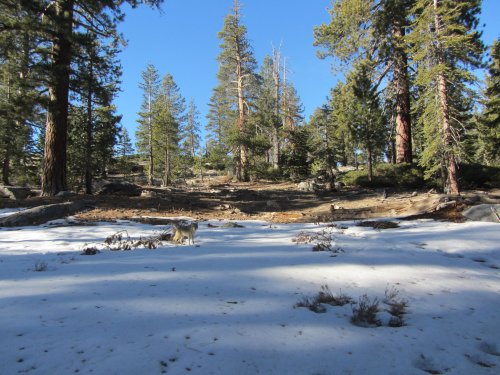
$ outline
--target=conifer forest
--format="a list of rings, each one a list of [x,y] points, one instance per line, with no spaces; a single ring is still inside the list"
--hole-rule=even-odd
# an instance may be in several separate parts
[[[0,375],[155,375],[402,375],[499,375],[500,361],[500,0],[0,0]]]
[[[498,186],[500,172],[500,44],[484,45],[479,21],[482,0],[336,0],[326,4],[330,22],[319,23],[312,31],[318,59],[327,59],[341,76],[326,99],[306,119],[300,93],[295,87],[285,51],[278,46],[272,47],[262,61],[257,61],[244,19],[245,5],[235,0],[214,36],[219,42],[218,69],[206,116],[200,117],[199,104],[178,86],[173,74],[160,75],[161,67],[150,64],[143,68],[139,86],[143,95],[134,132],[124,126],[114,100],[121,87],[120,51],[126,47],[125,36],[116,29],[124,17],[123,5],[153,7],[161,11],[163,0],[85,0],[0,0],[0,162],[2,184],[39,186],[42,196],[50,197],[67,190],[89,194],[95,193],[94,182],[114,174],[150,186],[169,186],[190,177],[201,176],[208,171],[230,177],[233,181],[286,180],[297,182],[322,173],[332,180],[338,177],[340,167],[352,167],[350,178],[359,185],[378,186],[397,175],[401,184],[429,188],[456,195],[473,185],[477,175],[488,186]]]

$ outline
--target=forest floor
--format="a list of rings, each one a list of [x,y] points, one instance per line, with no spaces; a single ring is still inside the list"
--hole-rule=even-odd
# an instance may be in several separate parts
[[[88,209],[77,215],[78,219],[92,221],[112,221],[122,219],[138,219],[144,221],[151,217],[180,216],[188,216],[198,220],[264,220],[276,223],[311,222],[319,222],[345,220],[358,220],[379,217],[401,217],[442,219],[456,222],[463,220],[460,212],[468,205],[462,201],[439,210],[435,209],[446,199],[445,195],[421,191],[387,189],[384,199],[384,189],[374,189],[346,188],[340,191],[315,193],[301,191],[296,183],[263,181],[243,183],[228,182],[221,178],[210,178],[201,182],[197,180],[188,181],[184,186],[168,188],[143,188],[150,194],[138,197],[127,197],[116,195],[79,195],[69,198],[49,198],[35,197],[20,201],[0,201],[0,207],[35,206],[64,201],[86,199]],[[462,198],[475,197],[475,203],[484,199],[500,199],[500,189],[487,192],[470,191],[462,193]]]

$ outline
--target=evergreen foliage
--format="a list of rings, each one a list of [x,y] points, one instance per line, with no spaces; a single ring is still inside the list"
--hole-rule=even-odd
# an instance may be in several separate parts
[[[142,82],[138,85],[143,91],[143,100],[138,120],[139,126],[136,133],[137,144],[136,145],[138,152],[146,158],[148,162],[148,181],[149,185],[154,185],[154,175],[155,169],[154,162],[153,123],[153,119],[155,115],[154,108],[154,102],[159,92],[160,82],[159,74],[156,68],[150,63],[146,68],[141,74]]]
[[[233,155],[236,177],[241,181],[248,181],[250,177],[249,171],[250,165],[248,145],[254,129],[250,128],[248,122],[258,82],[256,72],[257,63],[248,39],[246,27],[241,22],[241,8],[239,2],[235,0],[232,12],[225,17],[223,29],[217,34],[221,42],[220,46],[221,50],[218,56],[219,68],[217,76],[222,98],[226,99],[228,107],[234,113],[230,117],[237,120],[229,128],[227,142]]]
[[[482,162],[487,165],[500,165],[500,43],[497,38],[492,44],[490,54],[491,60],[488,66],[488,74],[486,78],[486,89],[484,95],[483,106],[483,110],[479,118],[479,138],[478,153]]]
[[[0,160],[2,183],[41,183],[43,195],[49,196],[70,188],[92,194],[93,179],[106,176],[112,164],[122,172],[131,170],[130,159],[137,157],[147,168],[148,184],[153,185],[161,178],[164,186],[206,168],[230,170],[239,181],[265,177],[301,179],[320,169],[334,175],[338,166],[367,164],[366,172],[351,172],[351,182],[368,186],[420,186],[422,173],[431,186],[439,181],[444,190],[454,194],[460,193],[460,187],[494,186],[500,159],[500,44],[497,39],[491,47],[484,92],[478,93],[474,69],[483,68],[482,57],[484,48],[477,24],[482,0],[337,0],[331,3],[330,22],[314,28],[315,45],[322,48],[318,54],[321,58],[333,56],[337,67],[345,68],[344,80],[332,88],[329,99],[315,111],[305,125],[299,93],[287,77],[286,60],[277,49],[263,59],[259,69],[242,19],[241,4],[236,0],[218,35],[220,42],[218,81],[210,99],[203,143],[200,134],[200,114],[193,100],[187,105],[171,74],[166,74],[161,81],[157,67],[148,65],[140,78],[143,100],[138,116],[136,143],[138,155],[134,155],[130,138],[113,103],[119,88],[121,71],[118,56],[123,41],[116,28],[124,15],[122,5],[127,3],[133,7],[143,3],[157,8],[163,0],[34,0],[30,1],[0,0]],[[471,182],[474,169],[478,171],[477,184]],[[402,166],[386,165],[387,160]]]
[[[155,117],[153,118],[152,127],[153,156],[156,168],[162,177],[163,186],[171,185],[174,174],[179,174],[182,168],[179,161],[180,155],[180,145],[185,118],[185,100],[181,94],[179,88],[170,74],[166,74],[163,79],[153,105]]]
[[[419,96],[416,104],[417,110],[420,114],[418,120],[423,130],[424,144],[420,164],[426,168],[426,178],[440,173],[445,189],[455,194],[459,193],[457,159],[460,153],[459,148],[463,136],[464,122],[471,117],[471,106],[465,104],[475,101],[475,94],[470,87],[477,79],[471,71],[470,67],[480,67],[483,47],[477,27],[480,8],[480,0],[459,2],[448,0],[417,0],[413,9],[414,16],[411,33],[407,37],[412,46],[412,58],[418,68],[415,82],[419,89]]]

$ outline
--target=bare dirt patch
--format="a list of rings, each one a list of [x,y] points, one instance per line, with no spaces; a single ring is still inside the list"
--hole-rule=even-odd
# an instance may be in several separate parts
[[[192,186],[188,185],[172,188],[146,188],[153,193],[138,197],[79,195],[68,198],[50,198],[34,197],[20,201],[0,200],[0,208],[11,207],[30,207],[66,201],[85,200],[87,209],[76,215],[79,220],[87,221],[129,219],[162,224],[160,217],[187,216],[197,220],[217,219],[232,220],[245,220],[258,219],[279,223],[302,222],[321,222],[356,219],[361,220],[378,217],[393,217],[428,218],[457,221],[462,219],[460,212],[466,205],[460,202],[435,211],[445,196],[433,193],[405,191],[389,191],[385,198],[382,189],[345,189],[340,191],[317,193],[300,191],[295,183],[262,181],[245,183],[228,183],[212,179]]]

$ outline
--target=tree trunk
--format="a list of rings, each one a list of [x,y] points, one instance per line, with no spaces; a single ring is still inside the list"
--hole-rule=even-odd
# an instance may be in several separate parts
[[[449,193],[455,195],[460,194],[458,183],[457,169],[458,170],[453,147],[452,125],[451,124],[449,110],[449,98],[447,82],[444,72],[441,69],[437,75],[437,86],[440,108],[441,106],[443,133],[443,142],[445,150],[445,159],[448,175],[448,185]],[[440,0],[434,0],[435,20],[434,18],[436,33],[439,35],[442,29],[442,20],[439,12]],[[445,65],[445,60],[439,43],[437,54],[438,64],[444,67]]]
[[[280,144],[279,133],[280,101],[280,92],[281,88],[280,71],[281,56],[280,51],[273,50],[273,76],[275,87],[275,99],[275,117],[273,125],[272,140],[272,164],[274,170],[279,170],[280,166]]]
[[[367,164],[368,180],[371,182],[373,179],[373,165],[372,160],[373,156],[372,154],[372,150],[371,146],[368,146],[367,149]]]
[[[93,64],[90,60],[89,65],[90,70],[89,71],[90,75],[88,80],[88,84],[87,107],[87,113],[86,136],[86,142],[85,157],[86,161],[85,170],[85,190],[86,194],[92,194],[92,147],[93,139],[92,108],[92,93],[93,87],[92,83],[93,79]]]
[[[153,186],[154,182],[154,169],[153,146],[153,139],[152,116],[152,94],[150,91],[148,94],[148,120],[149,142],[149,146],[148,144],[149,150],[149,178],[148,182],[149,186]]]
[[[400,19],[393,24],[393,35],[396,40],[396,46],[393,59],[394,65],[394,76],[393,80],[395,89],[396,101],[396,163],[412,163],[411,125],[410,92],[408,74],[408,58],[403,46],[403,40],[405,32]]]
[[[4,144],[4,151],[2,163],[2,180],[4,185],[10,185],[9,179],[10,175],[10,164],[11,144],[12,140],[7,131],[3,134],[2,140]],[[11,98],[11,92],[10,75],[7,79],[7,96],[6,98],[8,103],[10,104]]]
[[[2,162],[2,181],[4,185],[9,186],[10,186],[9,175],[10,177],[10,153],[8,147],[6,147]]]
[[[278,129],[276,124],[275,124],[272,131],[272,165],[274,170],[279,170],[280,166],[279,155],[280,157],[279,136],[279,129]]]
[[[246,118],[245,104],[244,95],[243,80],[241,62],[241,58],[238,50],[237,59],[237,74],[236,78],[237,82],[238,104],[238,111],[239,115],[238,122],[238,128],[240,136],[244,134]],[[249,181],[249,168],[248,151],[246,146],[240,142],[239,149],[240,149],[239,166],[240,171],[238,178],[241,181]]]
[[[165,149],[164,154],[164,165],[165,163],[164,170],[164,182],[165,186],[167,186],[171,184],[171,180],[170,176],[171,174],[170,161],[170,157],[168,149]]]
[[[52,75],[49,85],[49,97],[45,141],[44,159],[42,175],[42,196],[53,196],[60,191],[67,190],[66,151],[67,143],[69,86],[70,68],[72,53],[71,36],[73,24],[73,0],[58,0],[54,2],[56,30],[52,42]]]

